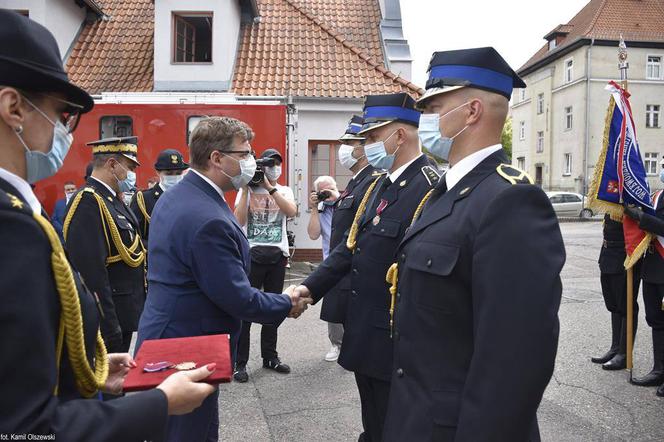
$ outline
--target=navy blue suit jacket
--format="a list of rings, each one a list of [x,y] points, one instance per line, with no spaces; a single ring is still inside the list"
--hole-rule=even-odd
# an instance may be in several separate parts
[[[66,199],[64,198],[56,201],[51,219],[51,222],[55,229],[58,233],[60,237],[62,242],[64,243],[63,238],[63,226],[64,220],[66,213]]]
[[[251,287],[249,280],[250,253],[247,239],[226,202],[212,186],[191,170],[182,181],[167,192],[157,201],[151,219],[149,248],[148,295],[139,324],[137,350],[143,340],[227,333],[231,335],[231,348],[234,356],[242,320],[277,325],[286,318],[292,306],[288,295],[266,293]]]

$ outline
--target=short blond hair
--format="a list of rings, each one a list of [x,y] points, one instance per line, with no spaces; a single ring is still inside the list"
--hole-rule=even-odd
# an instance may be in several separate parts
[[[189,143],[191,164],[194,168],[203,169],[207,169],[207,163],[213,151],[217,150],[221,152],[229,150],[232,150],[234,140],[237,136],[242,142],[247,141],[252,141],[254,137],[254,132],[247,124],[234,118],[213,116],[202,119],[191,134]]]

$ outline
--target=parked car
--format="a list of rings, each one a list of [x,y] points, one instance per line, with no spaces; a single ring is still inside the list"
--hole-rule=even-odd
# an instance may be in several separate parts
[[[559,216],[578,216],[584,218],[590,218],[594,216],[593,211],[587,207],[586,197],[578,193],[562,192],[547,192],[547,194],[558,217]]]

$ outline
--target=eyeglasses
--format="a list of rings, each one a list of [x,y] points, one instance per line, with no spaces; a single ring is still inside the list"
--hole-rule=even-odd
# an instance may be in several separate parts
[[[252,154],[252,151],[250,150],[245,150],[241,151],[237,150],[233,150],[229,151],[219,150],[220,153],[225,154],[240,154],[241,156],[241,158],[246,158],[247,156]]]

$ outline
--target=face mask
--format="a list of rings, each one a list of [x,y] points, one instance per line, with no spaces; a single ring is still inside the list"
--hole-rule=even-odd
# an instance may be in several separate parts
[[[126,205],[129,206],[131,202],[133,195],[133,193],[123,193],[123,200]]]
[[[419,138],[424,148],[432,155],[438,159],[448,161],[454,139],[468,128],[468,125],[451,138],[443,136],[440,129],[439,120],[445,116],[450,114],[468,104],[469,103],[465,103],[442,115],[435,114],[424,114],[420,116],[420,121],[418,131]]]
[[[281,175],[282,171],[282,167],[280,166],[275,166],[271,167],[266,167],[265,170],[265,174],[270,181],[276,181]]]
[[[659,175],[661,183],[662,182],[664,182],[664,170],[663,168],[661,172],[660,170],[660,175]]]
[[[256,170],[256,163],[255,159],[251,154],[247,159],[238,160],[229,155],[219,152],[227,156],[240,164],[240,174],[235,176],[231,176],[222,170],[220,171],[231,180],[231,183],[236,190],[239,190],[250,182],[254,175]]]
[[[135,188],[136,180],[136,176],[135,172],[129,170],[123,166],[119,163],[118,163],[123,169],[127,171],[127,177],[123,180],[119,180],[115,174],[113,174],[117,181],[119,187],[119,191],[125,193],[132,192]]]
[[[27,182],[33,183],[52,176],[60,169],[69,150],[73,141],[73,136],[69,134],[63,123],[59,121],[53,122],[47,115],[28,100],[25,99],[30,105],[54,126],[54,130],[52,143],[50,151],[46,153],[30,150],[24,141],[19,132],[14,131],[26,151],[25,153],[27,176]]]
[[[387,170],[391,169],[393,165],[400,146],[395,150],[394,154],[388,155],[384,144],[398,131],[395,130],[385,141],[381,141],[367,145],[364,148],[368,162],[375,168]]]
[[[165,175],[160,178],[160,184],[164,191],[167,191],[181,181],[183,177],[183,175]]]
[[[65,192],[65,195],[66,203],[68,203],[72,196],[75,195],[76,191],[72,191],[74,192]]]
[[[354,148],[353,146],[342,144],[339,148],[338,155],[339,161],[344,168],[351,169],[359,160],[359,158],[354,158],[352,155]]]

